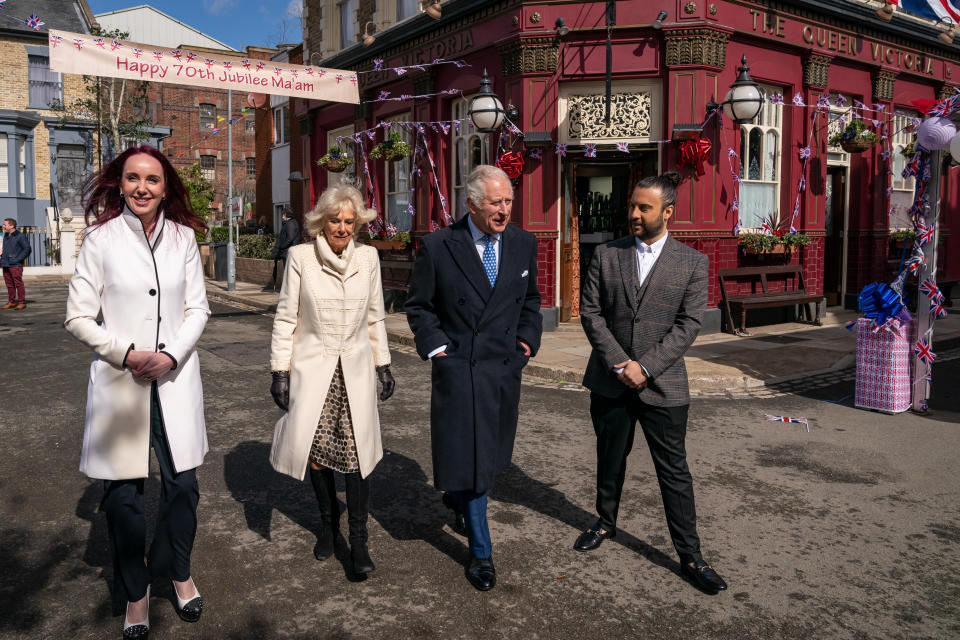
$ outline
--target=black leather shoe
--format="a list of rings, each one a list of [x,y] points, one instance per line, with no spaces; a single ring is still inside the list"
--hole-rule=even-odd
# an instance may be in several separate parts
[[[682,574],[686,577],[697,587],[706,593],[714,595],[727,589],[727,585],[723,579],[703,560],[698,560],[682,563]]]
[[[574,545],[574,549],[580,551],[588,551],[593,550],[599,547],[604,539],[615,537],[616,531],[604,531],[599,522],[580,535],[577,539]]]
[[[194,595],[186,599],[181,598],[176,590],[176,585],[173,586],[176,605],[176,611],[180,618],[187,622],[197,622],[201,616],[203,609],[203,601],[196,587],[194,585]]]
[[[454,512],[454,517],[453,530],[457,533],[463,536],[467,535],[465,520],[464,514],[460,510],[448,493],[444,493],[442,497],[442,502],[446,507]]]
[[[469,582],[477,589],[481,591],[487,591],[493,588],[496,583],[496,571],[491,557],[486,559],[471,558],[471,562],[466,572],[466,576]]]

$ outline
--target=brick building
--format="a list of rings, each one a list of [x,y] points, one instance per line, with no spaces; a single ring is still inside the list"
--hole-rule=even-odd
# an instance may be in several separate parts
[[[952,96],[960,81],[960,55],[940,37],[943,26],[899,11],[891,23],[876,19],[876,5],[848,0],[671,2],[659,5],[642,2],[558,2],[547,0],[451,0],[441,3],[442,16],[422,13],[429,4],[399,0],[306,0],[303,60],[313,65],[361,71],[361,106],[295,100],[291,107],[303,148],[289,168],[310,179],[304,186],[311,203],[331,181],[341,179],[314,164],[337,140],[388,121],[462,121],[485,68],[501,101],[519,109],[517,124],[525,136],[525,165],[516,192],[513,222],[537,235],[540,253],[539,281],[547,324],[578,316],[579,276],[597,245],[625,232],[626,196],[640,177],[674,169],[680,160],[679,145],[669,140],[685,126],[705,121],[708,100],[723,100],[745,54],[753,77],[768,96],[784,95],[784,104],[766,101],[757,119],[742,125],[713,120],[699,134],[712,143],[700,177],[686,166],[670,233],[709,256],[710,288],[705,330],[720,328],[718,268],[780,263],[801,265],[808,288],[831,304],[855,305],[859,290],[871,281],[889,280],[896,263],[890,239],[912,197],[913,182],[899,178],[911,133],[903,127],[918,113],[911,101]],[[428,167],[416,177],[408,159],[395,163],[371,162],[370,171],[377,188],[376,205],[387,221],[419,238],[441,221],[441,202]],[[431,131],[425,138],[436,164],[439,189],[455,218],[465,214],[461,180],[474,165],[497,160],[497,134],[479,134],[467,123],[445,135]],[[888,143],[854,154],[826,143],[844,109],[856,100],[876,109],[891,135]],[[812,237],[812,245],[782,257],[745,254],[734,228],[738,215],[746,231],[770,215]],[[939,256],[942,282],[960,280],[960,251],[950,251],[960,212],[960,169],[945,168]],[[471,66],[436,65],[404,74],[373,72],[375,58],[388,67],[431,62],[434,58],[461,59]],[[402,259],[384,254],[385,284],[402,288]],[[813,121],[812,110],[791,104],[795,94],[808,106],[825,96],[833,107],[822,121]],[[611,120],[605,121],[608,33],[610,37]],[[407,101],[374,101],[381,92],[431,96]],[[616,24],[608,29],[606,11],[615,4]],[[812,155],[804,164],[797,151],[809,143]],[[464,96],[435,95],[448,88],[462,89]],[[730,206],[739,192],[739,214]],[[555,153],[556,144],[565,145],[566,155]],[[539,145],[542,159],[528,154]],[[363,34],[376,35],[366,47]]]

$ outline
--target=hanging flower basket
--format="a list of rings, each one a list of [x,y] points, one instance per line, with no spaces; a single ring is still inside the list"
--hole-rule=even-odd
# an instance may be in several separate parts
[[[860,136],[847,140],[841,141],[840,146],[846,153],[856,154],[864,152],[871,148],[876,144],[876,140],[869,138]]]
[[[831,146],[840,146],[846,153],[861,153],[868,150],[880,141],[880,137],[874,132],[869,129],[869,125],[862,119],[854,118],[846,125],[843,130],[830,137],[827,143]]]
[[[352,162],[352,158],[342,152],[339,147],[333,147],[323,156],[317,160],[317,165],[326,168],[329,172],[339,173],[344,171]]]
[[[403,135],[399,132],[392,132],[389,138],[378,144],[371,149],[369,156],[376,159],[381,159],[388,162],[394,162],[410,155],[412,151],[411,146],[403,140]]]

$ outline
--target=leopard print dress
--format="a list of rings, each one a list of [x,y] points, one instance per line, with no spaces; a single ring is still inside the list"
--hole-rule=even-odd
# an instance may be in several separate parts
[[[357,451],[347,393],[341,364],[338,359],[337,366],[330,384],[312,444],[310,458],[316,464],[344,473],[352,473],[360,471]]]

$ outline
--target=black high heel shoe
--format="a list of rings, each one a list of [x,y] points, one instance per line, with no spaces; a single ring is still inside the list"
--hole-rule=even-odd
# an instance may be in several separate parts
[[[176,602],[176,609],[177,613],[181,619],[187,622],[197,622],[201,616],[203,609],[203,601],[194,584],[194,595],[185,599],[180,597],[177,591],[175,583],[173,585]]]
[[[147,617],[141,622],[130,623],[125,612],[123,627],[123,634],[122,636],[124,640],[147,640],[149,632],[149,603],[150,587],[148,586],[146,594],[147,604]]]

